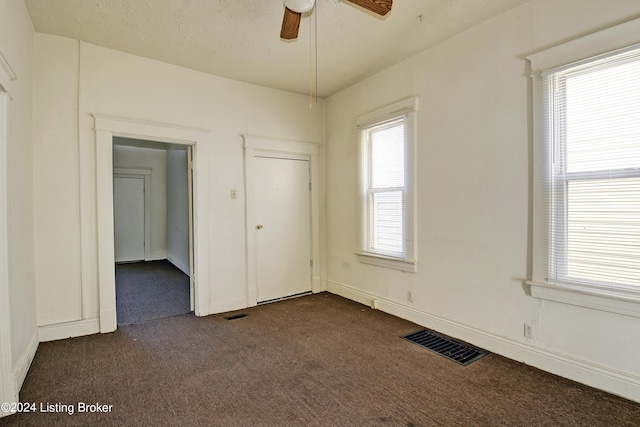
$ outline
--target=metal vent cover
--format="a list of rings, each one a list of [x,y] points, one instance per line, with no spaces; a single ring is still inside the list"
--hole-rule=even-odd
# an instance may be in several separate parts
[[[243,318],[247,316],[248,315],[244,313],[240,313],[238,314],[232,315],[224,317],[225,320],[233,320]]]
[[[428,329],[424,329],[400,337],[406,340],[445,357],[461,365],[466,366],[488,354],[488,351],[475,347],[447,336]]]

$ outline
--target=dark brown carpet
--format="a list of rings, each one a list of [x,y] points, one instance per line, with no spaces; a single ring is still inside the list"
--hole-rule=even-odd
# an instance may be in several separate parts
[[[190,311],[189,277],[167,260],[156,261],[116,264],[116,304],[118,325],[121,326],[189,313]]]
[[[111,414],[19,414],[0,420],[0,426],[50,426],[56,425],[91,426],[489,426],[640,426],[640,405],[492,354],[464,367],[398,337],[420,328],[416,325],[330,294],[323,293],[246,309],[247,317],[228,321],[221,314],[199,319],[190,314],[122,327],[115,333],[41,343],[20,395],[23,402],[75,404],[81,402],[114,405]]]

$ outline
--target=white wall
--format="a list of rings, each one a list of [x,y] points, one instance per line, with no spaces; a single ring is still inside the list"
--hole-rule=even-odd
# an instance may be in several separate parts
[[[5,0],[0,3],[0,50],[15,73],[17,79],[13,80],[0,67],[0,82],[11,96],[8,109],[7,169],[8,229],[8,267],[13,351],[11,355],[17,384],[20,386],[37,348],[38,341],[36,323],[36,295],[34,265],[34,220],[33,189],[34,153],[32,127],[34,110],[32,101],[33,91],[33,64],[32,60],[34,31],[23,0]]]
[[[78,102],[78,47],[71,44],[61,46],[62,52],[48,51],[41,43],[37,35],[34,42],[35,52],[41,52],[34,57],[34,71],[35,75],[34,92],[34,189],[36,248],[36,274],[38,305],[38,324],[72,321],[83,313],[82,289],[80,224],[78,166],[78,119],[77,114]],[[38,101],[43,98],[56,100],[56,106],[52,108],[46,104]],[[64,283],[69,292],[60,292],[56,283]],[[52,62],[56,63],[56,67],[49,67]],[[38,78],[44,74],[46,79]]]
[[[502,354],[640,401],[640,343],[637,339],[640,318],[533,299],[523,281],[529,277],[531,226],[531,84],[525,56],[537,50],[640,15],[640,2],[627,0],[602,1],[596,0],[533,0],[527,4],[468,31],[328,98],[327,103],[327,277],[329,290],[366,303],[377,298],[382,309],[470,341]],[[420,95],[417,154],[417,216],[419,273],[404,273],[359,263],[354,254],[358,246],[357,234],[356,117],[406,97]],[[537,333],[534,339],[524,338],[523,323],[534,324]],[[407,291],[413,292],[414,302],[407,301]]]
[[[167,175],[166,185],[167,191],[167,259],[180,269],[186,274],[189,274],[189,207],[187,149],[177,149],[170,146],[167,151],[167,165],[166,163]]]
[[[122,145],[114,145],[113,156],[113,162],[114,168],[125,168],[134,169],[138,168],[151,170],[150,183],[150,238],[151,260],[165,259],[167,255],[167,151],[163,143],[154,148],[146,148]],[[121,144],[124,139],[114,138],[115,144]]]
[[[207,222],[209,234],[198,238],[207,239],[210,248],[207,263],[211,280],[200,285],[207,286],[210,294],[209,312],[219,312],[244,307],[247,300],[244,207],[243,134],[248,134],[296,140],[322,142],[324,129],[324,111],[323,102],[309,110],[307,97],[229,80],[56,36],[35,34],[36,81],[35,101],[41,113],[34,123],[34,137],[39,150],[60,149],[64,154],[56,154],[35,171],[38,212],[43,212],[39,218],[36,237],[42,254],[47,254],[48,259],[40,259],[38,265],[39,323],[44,329],[65,328],[65,333],[78,334],[82,325],[91,325],[84,333],[93,332],[98,315],[95,138],[93,113],[160,122],[209,130],[206,157],[196,159],[207,164],[209,198],[199,201],[207,206],[208,217],[199,219]],[[52,181],[49,176],[52,165],[63,172]],[[238,189],[238,199],[230,199],[230,189]]]

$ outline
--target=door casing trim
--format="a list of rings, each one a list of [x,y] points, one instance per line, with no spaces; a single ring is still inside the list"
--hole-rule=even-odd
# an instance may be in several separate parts
[[[7,201],[8,197],[7,178],[7,146],[8,134],[7,129],[9,96],[0,83],[0,402],[15,403],[18,398],[18,387],[14,371],[11,302],[9,286],[8,235],[8,218]],[[0,412],[0,417],[7,414]]]
[[[208,193],[208,130],[135,119],[93,114],[95,123],[94,127],[96,140],[96,164],[98,255],[98,281],[100,332],[105,333],[117,330],[115,291],[115,272],[113,206],[113,137],[121,137],[193,146],[193,194],[194,216],[193,221],[194,269],[192,273],[195,283],[195,314],[200,317],[210,314],[209,288],[210,284],[208,266],[209,244],[207,201]],[[92,256],[84,250],[82,256]]]

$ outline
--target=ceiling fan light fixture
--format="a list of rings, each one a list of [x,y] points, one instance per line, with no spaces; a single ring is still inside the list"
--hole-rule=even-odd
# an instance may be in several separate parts
[[[316,0],[284,0],[285,7],[295,12],[300,13],[305,13],[311,10],[314,6]]]

